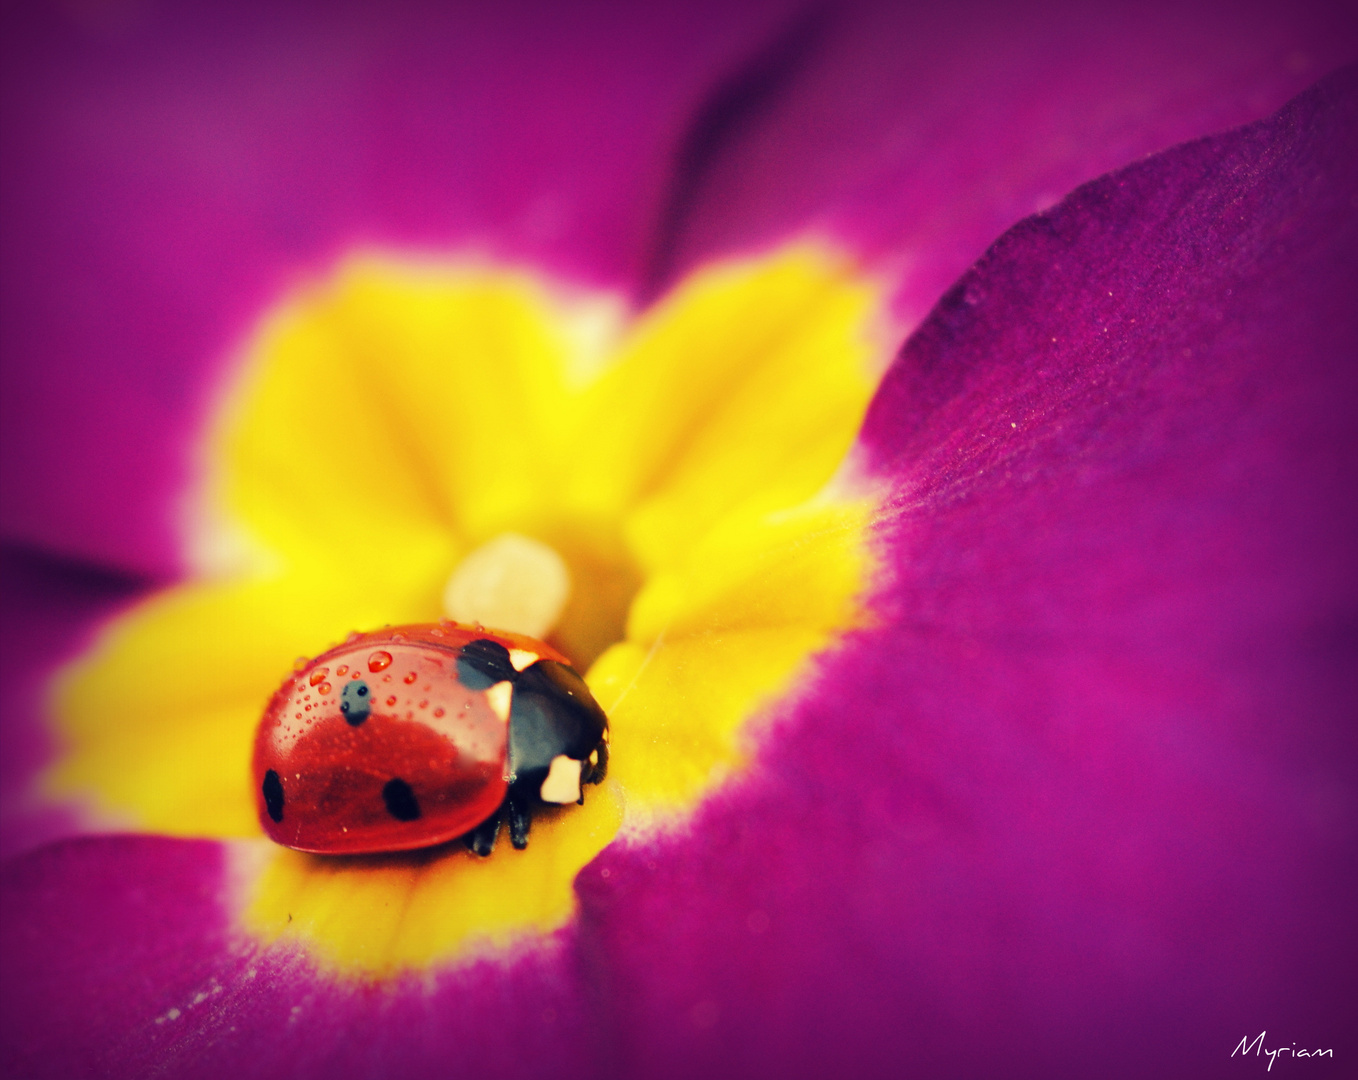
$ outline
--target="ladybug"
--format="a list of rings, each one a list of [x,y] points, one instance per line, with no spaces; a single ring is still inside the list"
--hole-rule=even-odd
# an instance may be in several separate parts
[[[477,855],[490,855],[504,819],[514,848],[526,848],[533,812],[543,806],[583,803],[583,784],[598,784],[605,776],[608,754],[608,719],[568,660],[555,649],[528,636],[447,622],[407,625],[359,635],[299,666],[273,695],[259,722],[253,756],[254,787],[260,823],[272,840],[296,850],[324,854],[387,852],[423,848],[461,837]]]

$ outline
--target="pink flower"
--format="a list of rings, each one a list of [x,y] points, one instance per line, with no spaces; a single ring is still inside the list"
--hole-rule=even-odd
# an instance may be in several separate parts
[[[567,1075],[1215,1075],[1243,1035],[1343,1051],[1354,983],[1354,626],[1358,605],[1355,416],[1358,81],[1350,68],[1285,101],[1354,53],[1358,25],[1321,3],[1313,8],[949,11],[724,9],[368,13],[107,11],[13,13],[7,35],[4,470],[13,603],[6,632],[4,951],[4,1065],[18,1075],[532,1075],[547,1067]],[[539,947],[379,985],[327,979],[300,954],[256,948],[232,927],[227,851],[219,842],[97,835],[17,794],[52,753],[37,705],[41,682],[132,589],[179,573],[172,519],[214,386],[263,310],[354,246],[481,250],[644,302],[692,268],[812,231],[898,278],[895,315],[916,324],[871,404],[853,459],[891,490],[875,527],[891,571],[870,599],[874,620],[849,638],[761,741],[750,773],[707,798],[686,829],[607,847],[576,879],[579,916]]]

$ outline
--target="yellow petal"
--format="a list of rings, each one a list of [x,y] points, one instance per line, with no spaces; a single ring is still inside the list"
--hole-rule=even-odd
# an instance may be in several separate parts
[[[687,552],[674,568],[653,575],[638,595],[629,616],[628,638],[648,643],[664,632],[671,641],[689,634],[777,626],[824,630],[851,625],[858,611],[853,601],[865,586],[869,568],[863,537],[875,504],[868,498],[845,500],[826,498],[773,514],[742,508],[726,517]]]
[[[474,543],[541,515],[555,490],[571,397],[565,375],[578,348],[569,313],[528,280],[511,275],[403,270],[362,261],[352,265],[327,289],[311,292],[271,321],[248,369],[232,396],[208,454],[222,501],[268,547],[312,564],[318,559],[379,568],[394,542],[402,546],[416,533]]]
[[[503,834],[493,855],[483,860],[456,843],[423,852],[345,858],[323,857],[270,848],[259,865],[248,866],[249,889],[241,917],[245,927],[265,941],[289,941],[305,944],[320,962],[350,976],[379,977],[426,965],[476,947],[503,947],[529,934],[547,933],[566,923],[574,911],[573,881],[579,870],[617,834],[622,812],[610,783],[587,789],[585,805],[535,814],[528,850],[514,851]]]
[[[864,534],[874,503],[862,498],[852,502],[817,501],[788,513],[758,518],[736,513],[706,537],[676,571],[652,578],[634,603],[627,642],[614,647],[591,669],[589,682],[610,717],[613,733],[610,777],[619,785],[631,825],[640,826],[680,810],[746,761],[741,738],[744,723],[786,692],[798,673],[806,674],[809,658],[860,619],[855,599],[873,575]]]
[[[184,586],[159,594],[107,626],[90,652],[56,683],[52,712],[65,750],[43,781],[49,795],[80,798],[95,819],[172,835],[247,836],[259,833],[249,778],[254,728],[270,695],[289,673],[292,658],[322,651],[355,628],[433,617],[414,598],[397,593],[332,587],[321,579]]]
[[[765,508],[793,505],[812,495],[830,477],[851,442],[875,382],[873,366],[881,351],[872,338],[876,291],[843,261],[818,249],[799,246],[770,259],[721,266],[695,275],[641,322],[625,342],[620,357],[588,393],[566,493],[569,504],[583,514],[614,518],[627,514],[627,538],[642,569],[652,570],[674,560],[722,513],[755,496]]]

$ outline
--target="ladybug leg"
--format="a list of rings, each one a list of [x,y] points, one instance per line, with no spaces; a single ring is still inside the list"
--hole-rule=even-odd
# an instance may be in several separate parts
[[[464,841],[467,847],[477,855],[481,857],[487,857],[492,853],[500,828],[504,810],[503,803],[492,815],[464,836]]]
[[[521,794],[511,790],[505,802],[508,812],[511,845],[517,850],[526,849],[531,823],[531,810],[528,799]]]

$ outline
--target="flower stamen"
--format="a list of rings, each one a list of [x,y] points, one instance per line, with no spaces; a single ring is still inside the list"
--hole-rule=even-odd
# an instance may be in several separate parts
[[[456,567],[442,594],[445,613],[456,622],[481,624],[544,639],[555,627],[570,595],[571,577],[565,561],[549,545],[514,532],[503,533],[473,551]]]

